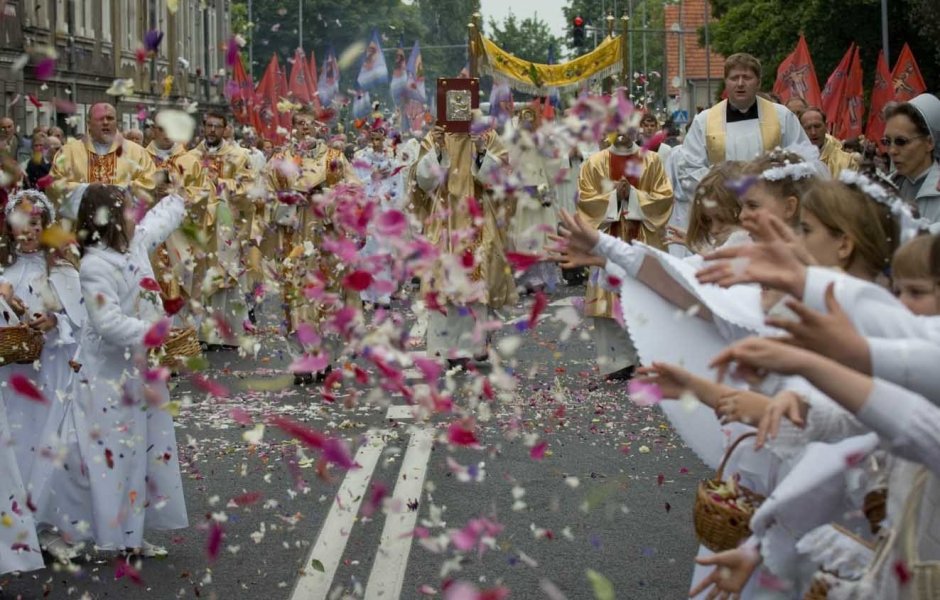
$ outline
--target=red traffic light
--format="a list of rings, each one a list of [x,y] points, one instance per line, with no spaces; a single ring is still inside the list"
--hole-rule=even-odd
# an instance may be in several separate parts
[[[581,16],[576,16],[573,22],[576,27],[580,27],[584,25],[584,21]]]

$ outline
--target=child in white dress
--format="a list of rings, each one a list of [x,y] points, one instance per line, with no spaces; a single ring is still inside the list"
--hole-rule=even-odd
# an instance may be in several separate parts
[[[14,454],[32,506],[44,508],[47,500],[47,483],[59,453],[59,434],[68,400],[73,371],[69,363],[76,354],[79,334],[86,317],[81,295],[78,272],[75,266],[52,250],[42,250],[40,242],[42,231],[54,223],[54,208],[43,193],[33,190],[26,190],[12,195],[5,208],[5,222],[0,245],[0,266],[4,267],[0,280],[0,295],[12,306],[24,311],[19,318],[11,309],[0,312],[0,325],[24,324],[43,333],[43,348],[39,360],[32,364],[11,364],[0,367],[0,378],[8,384],[0,392],[3,396]],[[44,398],[43,402],[17,394],[9,384],[13,376],[24,377],[36,386]],[[45,548],[55,540],[41,532],[40,540]]]
[[[188,526],[173,423],[167,408],[169,397],[165,371],[149,369],[146,344],[158,344],[162,325],[168,324],[158,293],[152,291],[153,272],[148,255],[180,225],[186,211],[183,199],[174,195],[163,198],[136,226],[132,217],[132,199],[122,188],[92,183],[84,193],[78,213],[78,235],[83,257],[80,270],[81,288],[89,318],[83,331],[78,361],[82,366],[75,383],[67,433],[72,444],[66,469],[55,473],[50,488],[52,509],[42,517],[56,525],[70,543],[92,540],[103,550],[133,551],[146,557],[166,553],[143,539],[145,529],[178,529]]]

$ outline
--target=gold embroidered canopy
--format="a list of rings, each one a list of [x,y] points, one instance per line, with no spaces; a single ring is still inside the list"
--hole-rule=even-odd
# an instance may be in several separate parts
[[[534,95],[544,95],[551,89],[565,90],[578,87],[582,81],[594,77],[608,77],[620,72],[623,67],[624,48],[622,36],[608,36],[599,46],[589,53],[564,63],[551,65],[536,63],[518,58],[502,49],[489,39],[476,32],[470,46],[478,61],[480,71],[491,76],[504,78],[513,89]]]

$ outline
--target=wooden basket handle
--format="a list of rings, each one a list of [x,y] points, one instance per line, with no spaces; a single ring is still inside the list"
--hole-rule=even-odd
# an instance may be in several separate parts
[[[731,446],[727,449],[716,474],[716,480],[723,480],[723,474],[726,464],[732,453],[742,441],[748,438],[756,436],[758,432],[748,432],[737,438]]]

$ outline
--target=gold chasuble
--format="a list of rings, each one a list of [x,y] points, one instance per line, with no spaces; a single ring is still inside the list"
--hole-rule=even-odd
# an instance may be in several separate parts
[[[827,133],[825,141],[820,149],[820,160],[826,165],[834,179],[838,179],[840,173],[844,170],[850,170],[857,171],[859,167],[859,161],[856,156],[843,150],[839,141]]]
[[[287,194],[283,201],[275,197],[271,203],[270,227],[263,240],[262,250],[265,257],[280,261],[281,291],[284,304],[289,333],[295,333],[298,323],[307,323],[319,328],[329,313],[323,305],[306,297],[303,293],[309,274],[319,273],[327,276],[326,287],[330,292],[342,295],[345,305],[352,306],[359,302],[359,294],[341,287],[343,268],[334,255],[320,250],[325,234],[333,234],[329,213],[326,220],[317,216],[311,198],[325,189],[341,183],[360,185],[352,167],[341,150],[322,143],[309,150],[288,149],[275,155],[265,167],[264,176],[268,191],[275,196]],[[312,247],[313,253],[298,250]],[[298,203],[291,195],[304,198]]]
[[[723,100],[707,111],[707,118],[705,128],[705,138],[708,162],[712,165],[720,164],[726,160],[727,135],[727,118],[728,100]],[[774,103],[757,96],[757,100],[759,125],[763,150],[767,152],[781,145],[782,139],[782,131],[780,121]]]
[[[147,148],[156,168],[158,184],[168,183],[170,189],[178,189],[187,204],[187,213],[183,228],[191,227],[198,231],[205,231],[206,208],[210,192],[206,185],[205,174],[200,162],[180,144],[175,144],[168,153],[162,153],[152,141]],[[167,298],[200,299],[200,282],[194,275],[205,270],[197,268],[200,263],[205,264],[205,252],[188,239],[184,232],[178,229],[150,256],[155,273]]]
[[[223,141],[217,149],[210,149],[204,141],[188,153],[201,165],[210,192],[203,215],[198,215],[207,240],[209,253],[207,262],[201,265],[196,275],[196,284],[201,285],[203,298],[210,297],[220,290],[235,287],[244,273],[243,259],[250,241],[255,207],[247,192],[252,176],[248,151],[231,142]]]
[[[593,154],[582,166],[579,177],[579,198],[577,206],[578,214],[590,225],[608,234],[617,236],[628,242],[636,240],[662,250],[664,230],[671,216],[673,207],[673,192],[658,154],[654,152],[643,152],[635,162],[640,168],[639,174],[630,173],[628,177],[635,182],[633,186],[642,215],[642,221],[635,220],[638,215],[625,215],[621,212],[619,221],[605,222],[612,193],[616,199],[615,181],[611,180],[611,162],[619,158],[608,149]],[[613,307],[618,294],[605,291],[602,287],[588,284],[586,293],[585,316],[613,318]]]
[[[422,293],[438,292],[440,302],[455,305],[480,303],[495,309],[516,301],[515,283],[505,255],[508,219],[515,209],[511,202],[500,204],[477,178],[488,179],[474,170],[477,152],[468,134],[448,133],[444,135],[444,164],[440,165],[441,185],[422,185],[422,160],[435,151],[431,133],[422,142],[420,155],[411,173],[411,209],[423,223],[426,239],[436,246],[443,256],[436,261],[430,277],[422,277]],[[503,168],[508,160],[508,153],[496,132],[491,130],[482,135],[486,153],[480,171]],[[472,255],[474,268],[466,272],[449,262],[454,257],[466,257]],[[475,198],[483,217],[473,216],[468,198]],[[469,279],[469,285],[463,285],[464,278]],[[494,159],[499,165],[490,164]]]
[[[118,134],[114,138],[107,154],[97,155],[89,135],[82,140],[70,140],[55,155],[50,173],[54,181],[50,196],[58,207],[75,188],[82,184],[99,183],[122,186],[129,186],[136,195],[149,194],[153,191],[155,184],[155,166],[148,152],[138,144],[124,139]]]

